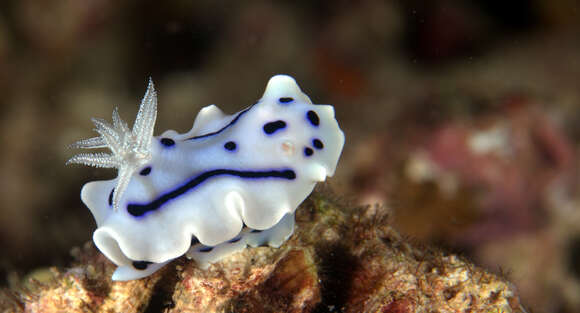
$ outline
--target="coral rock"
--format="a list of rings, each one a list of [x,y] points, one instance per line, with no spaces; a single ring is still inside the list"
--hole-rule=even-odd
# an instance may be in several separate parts
[[[20,292],[6,290],[0,297],[1,312],[197,312],[478,312],[524,312],[514,287],[507,281],[454,255],[449,255],[435,249],[417,246],[398,234],[388,223],[388,210],[383,207],[347,208],[320,189],[298,209],[296,217],[297,226],[295,235],[279,249],[267,247],[249,248],[215,263],[206,270],[199,269],[194,262],[181,257],[151,277],[127,282],[111,282],[110,276],[114,266],[90,244],[77,252],[77,265],[67,270],[55,271],[53,279]]]

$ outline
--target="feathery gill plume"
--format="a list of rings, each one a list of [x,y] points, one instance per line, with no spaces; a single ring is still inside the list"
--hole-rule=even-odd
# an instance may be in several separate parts
[[[111,153],[100,152],[96,153],[83,153],[73,156],[65,164],[81,164],[89,166],[118,169],[118,181],[113,193],[113,206],[116,212],[119,206],[119,202],[133,174],[151,159],[151,147],[155,122],[157,113],[157,97],[153,82],[150,78],[148,88],[141,102],[137,116],[132,131],[121,118],[116,107],[112,115],[113,125],[102,119],[91,118],[96,127],[95,130],[100,136],[78,141],[69,147],[74,148],[89,149],[106,148],[110,149]]]

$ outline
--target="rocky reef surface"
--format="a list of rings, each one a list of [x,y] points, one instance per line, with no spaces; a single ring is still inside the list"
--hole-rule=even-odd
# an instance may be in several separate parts
[[[182,257],[148,278],[126,282],[112,282],[110,277],[115,267],[90,243],[73,251],[77,262],[67,268],[52,268],[32,274],[19,289],[3,290],[0,294],[0,312],[230,312],[491,312],[525,312],[519,300],[517,289],[506,279],[477,266],[457,255],[449,254],[432,247],[421,246],[400,235],[389,223],[389,209],[381,206],[353,207],[346,200],[339,199],[324,187],[319,189],[297,210],[295,234],[279,249],[267,247],[249,248],[224,259],[205,270],[198,269],[194,262]]]

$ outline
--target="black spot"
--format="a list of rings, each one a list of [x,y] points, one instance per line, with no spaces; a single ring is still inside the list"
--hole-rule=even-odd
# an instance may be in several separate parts
[[[192,235],[191,242],[191,246],[195,245],[199,243],[200,243],[200,242],[197,237],[193,236]]]
[[[304,147],[304,152],[305,156],[309,157],[310,156],[313,154],[313,150],[311,148],[307,147],[305,149]]]
[[[149,166],[140,171],[140,175],[145,176],[149,175],[151,172],[151,167]]]
[[[264,132],[269,135],[272,134],[277,131],[286,127],[286,123],[285,122],[281,120],[277,120],[277,121],[266,123],[263,127]]]
[[[294,99],[290,97],[281,97],[280,99],[279,97],[279,102],[285,104],[290,103],[294,101]]]
[[[228,243],[235,243],[241,240],[241,237],[237,236],[239,237],[236,237],[228,241]]]
[[[235,150],[237,146],[236,147],[236,143],[232,141],[229,141],[225,143],[224,146],[225,149],[231,151]]]
[[[323,145],[322,141],[321,141],[318,139],[313,139],[312,144],[313,142],[313,146],[317,149],[323,149],[324,145]]]
[[[312,125],[315,126],[319,126],[320,122],[319,117],[317,113],[311,110],[307,112],[307,118]]]
[[[113,200],[114,188],[113,188],[110,193],[108,198],[108,202],[109,206],[112,206],[113,202]]]
[[[253,229],[252,228],[251,233],[259,233],[263,231],[261,230]]]
[[[204,252],[209,252],[213,250],[213,247],[204,247],[202,248],[201,248],[197,251],[201,252],[206,253]]]
[[[167,138],[163,138],[160,140],[161,144],[162,144],[167,147],[171,147],[171,146],[175,145],[175,141],[173,139]]]
[[[135,269],[139,270],[143,270],[147,269],[148,265],[151,264],[152,264],[152,262],[144,261],[133,261],[132,264]]]

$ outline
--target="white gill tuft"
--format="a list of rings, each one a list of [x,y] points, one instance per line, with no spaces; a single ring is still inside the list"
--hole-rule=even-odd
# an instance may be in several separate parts
[[[117,184],[113,197],[113,206],[115,210],[119,210],[119,202],[134,173],[145,164],[151,160],[151,147],[157,112],[157,96],[153,82],[150,78],[148,88],[143,98],[132,130],[129,130],[127,123],[122,120],[116,107],[113,111],[112,117],[113,125],[102,119],[93,118],[92,120],[95,125],[95,131],[101,136],[77,141],[69,147],[74,148],[86,149],[109,148],[111,154],[101,152],[95,153],[84,153],[76,155],[68,160],[66,164],[79,164],[96,167],[113,168],[118,168]]]

